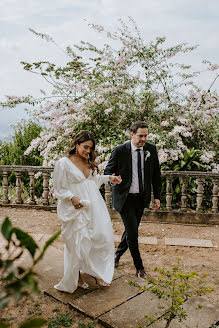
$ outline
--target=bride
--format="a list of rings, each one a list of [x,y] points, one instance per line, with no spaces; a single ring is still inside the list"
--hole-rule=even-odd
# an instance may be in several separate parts
[[[60,282],[53,287],[59,290],[72,293],[76,290],[78,286],[85,289],[90,288],[84,280],[81,272],[86,273],[94,277],[100,286],[107,286],[111,283],[114,271],[114,252],[113,231],[111,222],[107,208],[99,190],[100,186],[104,183],[110,182],[114,184],[121,184],[121,176],[97,175],[97,167],[95,163],[95,141],[93,136],[89,131],[83,130],[76,135],[67,157],[63,157],[56,163],[53,176],[55,194],[58,199],[57,211],[59,219],[62,221],[62,234],[65,243],[64,248],[64,275]]]

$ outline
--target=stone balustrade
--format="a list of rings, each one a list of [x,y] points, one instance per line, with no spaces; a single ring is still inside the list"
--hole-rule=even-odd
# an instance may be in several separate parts
[[[31,207],[49,209],[56,209],[54,198],[51,204],[51,194],[49,197],[49,179],[54,168],[37,166],[9,166],[0,166],[0,173],[2,173],[2,196],[0,200],[0,204],[3,206],[8,206]],[[193,179],[196,184],[196,210],[192,212],[200,213],[203,212],[202,208],[203,198],[205,194],[204,186],[205,180],[212,181],[211,208],[207,209],[207,213],[217,214],[217,218],[219,216],[218,211],[218,206],[219,190],[218,186],[219,182],[219,174],[215,173],[201,172],[177,171],[162,171],[162,177],[166,179],[165,204],[165,209],[162,210],[170,213],[171,212],[176,212],[176,208],[173,203],[173,183],[176,178],[181,178],[181,195],[180,208],[177,209],[177,212],[186,213],[191,212],[191,211],[188,207],[188,183],[189,179]],[[35,195],[35,174],[41,171],[43,178],[43,191],[41,201],[37,203]],[[12,203],[9,197],[8,174],[14,171],[16,178],[16,200]],[[25,203],[22,196],[22,173],[27,172],[29,176],[29,195],[28,202]],[[105,196],[106,204],[112,216],[116,216],[111,204],[111,187],[107,184],[105,187]]]
[[[57,207],[54,205],[50,205],[49,198],[49,182],[50,176],[54,169],[49,167],[33,166],[20,166],[0,165],[0,172],[2,172],[2,184],[3,196],[0,202],[1,205],[10,206],[16,206],[16,205],[33,207],[34,206],[42,207],[46,209],[55,208]],[[35,194],[35,174],[41,172],[43,176],[43,184],[42,203],[38,206],[36,201]],[[14,172],[16,177],[16,200],[12,203],[9,198],[8,193],[8,175],[10,172]],[[21,177],[24,172],[27,172],[30,180],[29,185],[29,198],[27,203],[24,203],[22,196],[22,190]]]
[[[167,183],[166,192],[166,209],[171,211],[172,207],[172,183],[175,178],[182,178],[181,199],[181,211],[187,211],[187,199],[188,195],[187,194],[188,180],[192,178],[196,181],[197,188],[196,191],[197,192],[196,199],[196,211],[202,211],[202,205],[204,193],[204,188],[203,183],[204,185],[205,180],[212,180],[213,184],[212,195],[212,205],[211,209],[212,213],[218,212],[218,205],[219,191],[218,187],[219,183],[219,174],[215,173],[206,172],[202,172],[176,171],[178,172],[172,171],[162,171],[162,177],[166,178]]]

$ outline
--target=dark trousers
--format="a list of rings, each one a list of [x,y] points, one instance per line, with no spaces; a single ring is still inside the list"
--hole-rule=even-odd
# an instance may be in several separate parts
[[[125,227],[125,230],[122,236],[121,241],[116,251],[115,257],[119,259],[125,252],[129,247],[133,260],[134,264],[137,270],[144,269],[142,261],[139,250],[138,241],[138,228],[140,223],[144,208],[144,195],[138,194],[128,194],[126,201],[120,213],[122,219]]]

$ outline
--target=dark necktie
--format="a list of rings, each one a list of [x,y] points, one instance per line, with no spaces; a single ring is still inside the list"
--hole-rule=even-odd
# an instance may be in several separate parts
[[[139,189],[139,193],[142,193],[143,192],[143,188],[142,175],[141,160],[141,158],[140,149],[136,149],[136,150],[138,153],[137,165],[138,169],[138,175]]]

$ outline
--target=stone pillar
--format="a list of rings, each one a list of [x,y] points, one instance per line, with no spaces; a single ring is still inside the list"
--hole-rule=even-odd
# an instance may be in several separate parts
[[[212,203],[212,211],[213,213],[217,213],[218,211],[218,202],[219,194],[218,196],[219,191],[218,184],[219,180],[216,178],[214,178],[213,181],[213,188]]]
[[[21,184],[21,174],[23,173],[19,172],[15,172],[16,178],[16,195],[17,199],[16,200],[16,204],[22,204],[23,202],[21,194],[22,193]]]
[[[34,205],[36,204],[35,197],[35,183],[34,172],[28,172],[30,179],[30,200],[29,204]]]
[[[42,173],[43,175],[43,205],[49,205],[49,201],[48,197],[49,193],[49,187],[48,189],[49,183],[49,176],[48,172],[44,172]]]
[[[172,200],[172,182],[173,178],[171,176],[167,176],[166,178],[167,182],[166,189],[166,208],[167,210],[171,210],[172,208],[172,204],[171,206]]]
[[[152,209],[154,205],[154,196],[153,191],[153,187],[151,184],[151,200],[149,205],[149,209]]]
[[[187,193],[188,181],[188,177],[184,176],[182,178],[181,198],[181,211],[186,212],[187,210]]]
[[[202,209],[203,194],[204,190],[203,184],[204,180],[204,178],[200,177],[199,177],[197,179],[197,193],[196,202],[197,204],[196,211],[201,211]]]
[[[8,204],[10,202],[8,198],[8,173],[7,171],[3,171],[3,179],[2,183],[3,191],[3,195],[2,204]]]
[[[111,188],[109,184],[107,184],[109,183],[105,184],[105,199],[106,205],[108,209],[108,211],[111,207],[111,202],[110,204],[111,196]]]

